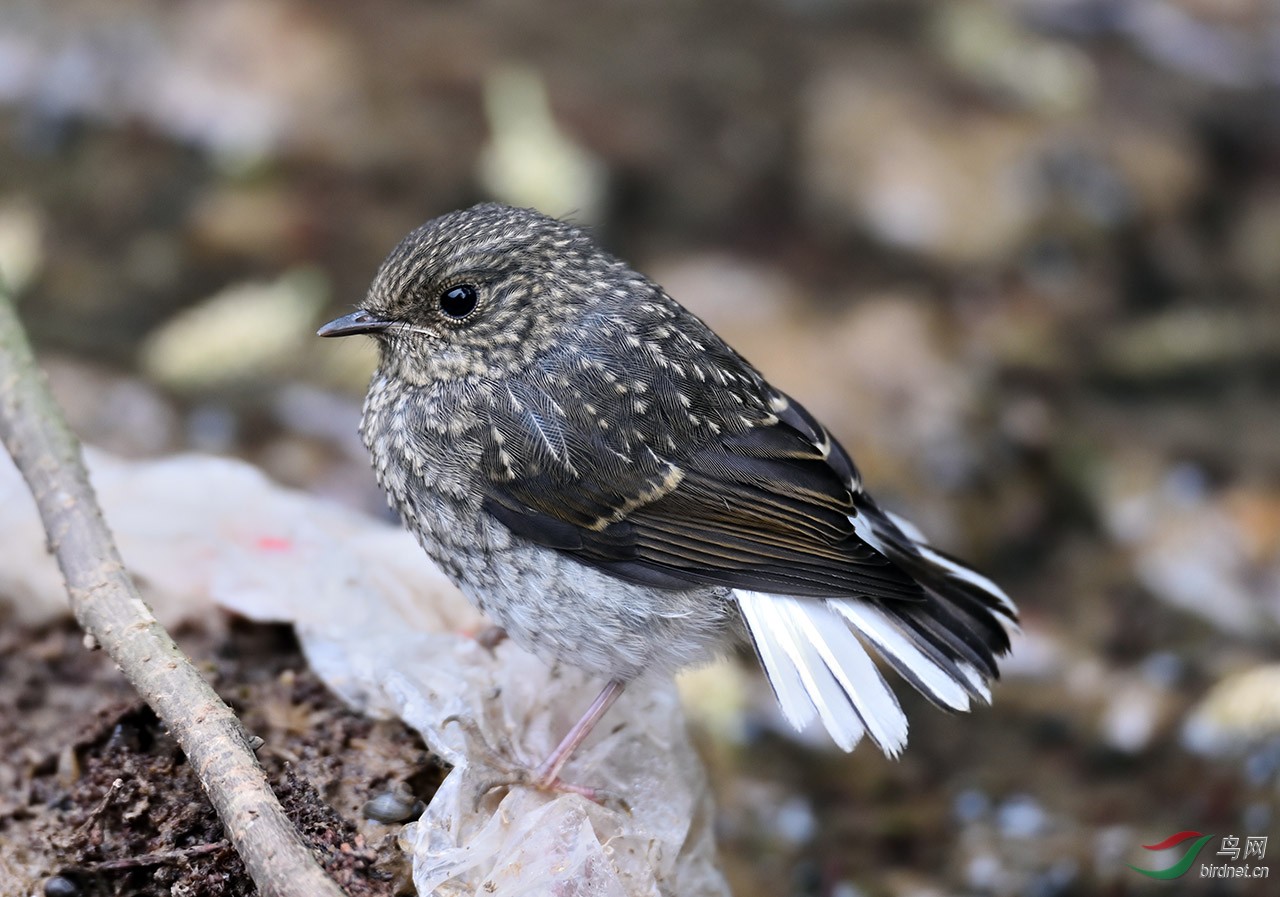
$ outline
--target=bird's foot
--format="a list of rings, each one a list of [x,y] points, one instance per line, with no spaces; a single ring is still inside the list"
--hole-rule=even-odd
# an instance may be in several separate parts
[[[621,795],[602,789],[566,782],[553,772],[549,773],[540,768],[534,769],[517,758],[513,745],[503,736],[496,747],[473,719],[452,714],[443,720],[443,724],[456,723],[468,736],[468,756],[479,766],[483,767],[488,776],[479,780],[476,792],[476,811],[483,798],[498,788],[527,787],[545,792],[577,794],[599,805],[630,814],[630,806]]]

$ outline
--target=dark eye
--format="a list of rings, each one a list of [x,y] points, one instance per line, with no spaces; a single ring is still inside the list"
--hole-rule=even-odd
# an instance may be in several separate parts
[[[448,316],[458,319],[464,318],[474,310],[479,300],[476,288],[468,284],[462,284],[447,290],[440,295],[439,300],[441,310]]]

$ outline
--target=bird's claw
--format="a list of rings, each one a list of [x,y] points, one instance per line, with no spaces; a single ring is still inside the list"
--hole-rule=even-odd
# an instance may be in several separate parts
[[[485,733],[473,718],[457,714],[451,714],[441,721],[442,728],[452,723],[458,725],[467,737],[469,751],[474,750],[483,755],[482,759],[488,765],[495,768],[517,768],[519,764],[514,760],[515,754],[514,747],[505,736],[501,737],[499,744],[495,747]]]
[[[482,801],[494,790],[519,786],[532,788],[540,791],[577,794],[599,805],[627,814],[631,812],[629,804],[620,794],[602,789],[565,782],[557,776],[545,777],[517,758],[512,744],[504,736],[496,747],[473,719],[454,714],[442,719],[442,725],[457,724],[468,737],[467,751],[471,759],[493,774],[477,783],[473,810],[478,811]]]

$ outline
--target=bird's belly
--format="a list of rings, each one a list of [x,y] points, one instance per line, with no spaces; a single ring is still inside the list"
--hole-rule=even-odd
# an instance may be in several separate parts
[[[712,587],[670,592],[628,583],[582,563],[563,552],[540,546],[512,534],[506,527],[477,509],[477,514],[445,514],[452,519],[426,521],[420,513],[414,530],[428,553],[470,600],[520,645],[546,659],[581,668],[596,675],[629,681],[649,672],[668,673],[711,661],[731,639],[740,637],[742,618],[725,590]]]
[[[491,553],[482,572],[458,583],[465,593],[518,643],[541,656],[612,678],[631,680],[647,672],[667,673],[710,661],[738,630],[738,611],[722,590],[662,591],[625,582],[586,565],[561,552],[540,547],[512,535],[509,549]]]

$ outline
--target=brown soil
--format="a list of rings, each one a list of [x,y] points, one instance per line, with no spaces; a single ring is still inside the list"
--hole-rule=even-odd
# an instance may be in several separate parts
[[[0,895],[183,897],[240,897],[257,893],[181,751],[148,708],[138,702],[105,654],[85,649],[81,633],[68,623],[37,632],[12,627],[0,635],[0,845]],[[398,782],[407,781],[419,798],[429,799],[443,772],[415,733],[398,721],[372,721],[349,710],[310,673],[289,628],[238,622],[178,633],[179,641],[241,717],[249,731],[265,740],[257,755],[288,814],[336,881],[352,896],[412,894],[407,868],[394,837],[398,828],[363,819],[360,806]]]

